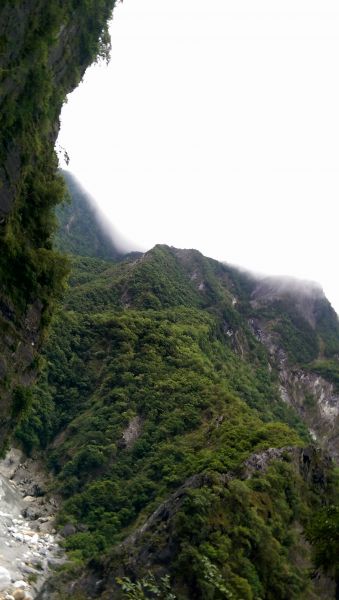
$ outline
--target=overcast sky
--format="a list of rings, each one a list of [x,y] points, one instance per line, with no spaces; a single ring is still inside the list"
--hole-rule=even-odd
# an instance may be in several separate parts
[[[288,274],[320,282],[334,307],[339,313],[338,240],[339,153],[339,7],[338,1],[316,0],[125,0],[116,7],[111,28],[112,58],[109,66],[94,66],[88,70],[83,83],[71,94],[62,114],[62,125],[59,142],[70,154],[69,168],[95,198],[111,222],[130,243],[130,248],[145,250],[158,243],[197,249],[209,256],[269,274]]]

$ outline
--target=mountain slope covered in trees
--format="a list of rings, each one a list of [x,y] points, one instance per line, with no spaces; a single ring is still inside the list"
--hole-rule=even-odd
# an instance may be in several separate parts
[[[334,582],[316,576],[312,556],[321,545],[315,517],[334,505],[338,487],[332,463],[321,450],[312,447],[312,437],[325,448],[337,450],[333,432],[336,417],[333,411],[330,430],[326,415],[311,434],[308,419],[323,412],[322,400],[335,406],[339,340],[338,319],[320,289],[309,283],[256,278],[203,256],[197,251],[157,246],[142,256],[127,257],[117,262],[86,256],[73,256],[68,290],[54,320],[44,351],[44,364],[40,380],[33,390],[32,401],[15,434],[28,453],[46,451],[48,467],[55,475],[55,489],[63,499],[58,525],[68,533],[65,542],[71,561],[46,587],[40,598],[164,598],[193,599],[226,598],[247,599],[334,598]],[[331,559],[327,568],[335,576]]]

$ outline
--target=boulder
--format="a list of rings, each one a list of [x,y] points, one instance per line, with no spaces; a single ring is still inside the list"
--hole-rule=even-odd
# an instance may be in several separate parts
[[[14,600],[25,600],[26,596],[26,595],[25,591],[21,589],[16,589],[13,594]]]
[[[4,567],[0,566],[0,591],[3,591],[7,589],[11,582],[11,577],[9,571]]]
[[[28,584],[26,582],[22,580],[17,580],[19,581],[14,581],[16,582],[12,585],[16,588],[19,589],[27,587]]]
[[[76,533],[76,529],[74,525],[70,523],[67,523],[60,532],[62,536],[66,538]]]
[[[22,513],[22,516],[30,521],[33,521],[38,519],[41,515],[41,509],[40,511],[37,507],[33,507],[32,506],[25,508]]]

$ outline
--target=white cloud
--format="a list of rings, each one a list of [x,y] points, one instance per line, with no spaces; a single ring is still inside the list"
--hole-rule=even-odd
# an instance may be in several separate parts
[[[143,0],[129,0],[117,7],[112,26],[112,60],[109,67],[97,66],[88,70],[84,81],[71,96],[63,111],[60,143],[67,148],[71,158],[70,168],[102,206],[108,218],[138,248],[148,248],[158,242],[183,247],[195,247],[208,255],[272,274],[288,274],[320,281],[339,312],[339,283],[337,275],[337,225],[339,185],[339,87],[337,75],[339,48],[339,15],[336,2],[292,0],[277,1],[251,0]]]

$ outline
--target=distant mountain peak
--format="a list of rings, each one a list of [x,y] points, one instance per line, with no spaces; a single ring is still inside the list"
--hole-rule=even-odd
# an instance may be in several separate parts
[[[118,247],[118,245],[114,239],[114,231],[104,215],[93,199],[80,184],[74,175],[67,171],[62,171],[69,194],[69,201],[65,198],[65,202],[56,208],[56,214],[59,224],[55,237],[55,245],[61,251],[66,253],[112,260],[119,259],[124,253]]]

